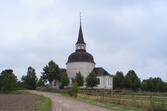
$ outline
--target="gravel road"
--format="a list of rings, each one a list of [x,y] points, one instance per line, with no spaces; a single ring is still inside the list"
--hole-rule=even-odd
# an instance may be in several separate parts
[[[52,111],[112,111],[104,108],[103,108],[93,105],[92,105],[85,103],[79,101],[68,97],[65,97],[59,94],[55,93],[44,92],[36,91],[29,91],[29,92],[41,95],[43,95],[50,98],[52,101]]]

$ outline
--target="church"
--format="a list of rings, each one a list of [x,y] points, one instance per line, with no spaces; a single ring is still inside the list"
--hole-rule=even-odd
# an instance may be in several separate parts
[[[113,89],[113,76],[107,72],[104,68],[100,67],[95,67],[96,64],[92,55],[86,51],[86,44],[84,40],[82,29],[81,22],[80,24],[78,38],[78,39],[75,45],[75,52],[72,53],[68,58],[68,60],[66,64],[66,71],[70,80],[70,84],[72,84],[72,79],[75,78],[76,74],[80,72],[84,78],[84,79],[93,71],[96,75],[99,81],[99,84],[94,88],[101,89]]]

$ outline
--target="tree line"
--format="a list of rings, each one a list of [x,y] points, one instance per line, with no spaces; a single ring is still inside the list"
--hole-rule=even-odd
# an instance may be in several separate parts
[[[113,85],[114,89],[121,89],[136,90],[136,91],[139,90],[145,91],[158,92],[163,92],[167,91],[167,83],[162,80],[161,78],[157,77],[153,78],[151,77],[148,79],[146,79],[142,81],[140,79],[137,75],[135,71],[133,70],[129,70],[131,71],[127,71],[129,72],[124,76],[123,72],[118,72],[120,71],[116,72],[116,73],[113,78]]]
[[[52,87],[55,81],[56,82],[60,84],[60,88],[62,89],[69,85],[69,78],[66,72],[66,71],[61,70],[57,64],[53,61],[52,60],[45,66],[44,66],[43,70],[39,79],[38,79],[36,75],[37,75],[35,70],[33,67],[29,66],[25,75],[23,75],[20,81],[18,81],[17,77],[14,73],[12,69],[6,69],[0,73],[0,92],[15,91],[13,90],[22,89],[32,89],[32,90],[37,88],[38,87],[43,87],[47,86]],[[82,87],[86,81],[86,86],[92,88],[98,84],[98,80],[96,76],[92,73],[90,73],[88,77],[85,80],[84,78],[80,72],[78,72],[75,77],[75,78],[72,79],[72,83],[77,85],[77,87]]]
[[[29,66],[27,70],[27,73],[23,76],[22,77],[20,81],[18,81],[17,77],[14,73],[12,69],[8,69],[4,70],[0,73],[0,91],[6,92],[7,91],[14,91],[14,90],[26,88],[27,89],[35,89],[38,87],[43,87],[47,86],[52,87],[54,83],[59,83],[60,88],[62,89],[68,86],[70,81],[68,76],[65,70],[62,70],[55,62],[51,60],[46,66],[44,66],[43,70],[39,79],[37,78],[35,69],[33,67]],[[166,83],[160,78],[159,77],[155,78],[151,78],[141,81],[140,79],[135,72],[136,71],[131,70],[124,76],[123,72],[116,72],[116,73],[113,77],[113,88],[115,89],[119,89],[138,90],[149,91],[162,92],[167,91],[167,83]],[[89,88],[92,88],[98,85],[99,83],[99,81],[95,73],[93,72],[91,72],[85,79],[79,71],[73,79],[72,77],[72,82],[74,85],[75,86],[80,87],[85,86]]]

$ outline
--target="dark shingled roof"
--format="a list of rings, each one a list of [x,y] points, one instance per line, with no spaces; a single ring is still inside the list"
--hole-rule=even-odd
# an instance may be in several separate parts
[[[85,51],[87,50],[84,49],[78,49],[68,57],[68,59],[67,63],[74,62],[88,62],[95,63],[94,60],[93,56],[89,53]],[[85,44],[83,36],[81,24],[80,25],[79,31],[78,40],[76,44]]]
[[[81,24],[80,25],[79,31],[78,40],[76,44],[85,44],[83,36]]]
[[[83,50],[79,50],[73,53],[69,56],[68,61],[67,63],[74,62],[88,62],[95,63],[94,60],[93,56],[87,52]]]
[[[104,68],[100,67],[96,67],[96,69],[95,67],[93,71],[96,75],[97,73],[97,76],[113,76],[107,72]]]

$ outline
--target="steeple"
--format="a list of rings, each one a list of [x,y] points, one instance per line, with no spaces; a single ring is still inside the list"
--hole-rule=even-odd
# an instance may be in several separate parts
[[[81,12],[80,15],[80,25],[78,37],[78,40],[76,44],[81,43],[85,44],[83,36],[82,28],[81,21]]]
[[[85,44],[83,36],[82,27],[80,22],[79,34],[78,35],[78,39],[76,44],[80,43],[83,44],[81,43]]]
[[[86,43],[84,41],[82,29],[81,20],[81,14],[80,16],[80,26],[79,30],[78,39],[76,43],[76,51],[79,50],[87,51],[86,50]]]

